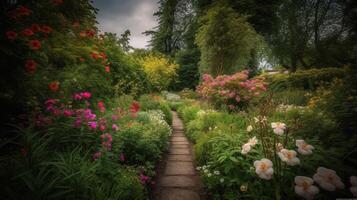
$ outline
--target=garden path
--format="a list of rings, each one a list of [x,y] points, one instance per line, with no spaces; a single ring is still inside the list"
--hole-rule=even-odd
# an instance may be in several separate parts
[[[188,140],[184,134],[183,123],[179,118],[176,112],[173,112],[173,133],[170,139],[170,147],[169,152],[162,164],[162,168],[158,171],[157,186],[154,192],[154,200],[204,200],[205,196],[202,187],[202,183],[199,176],[196,172],[195,167],[195,161],[191,143]]]

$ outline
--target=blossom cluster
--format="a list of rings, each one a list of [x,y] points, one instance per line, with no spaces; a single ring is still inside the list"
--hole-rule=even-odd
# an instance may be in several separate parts
[[[248,71],[246,70],[232,75],[224,75],[218,76],[214,78],[210,75],[206,74],[202,76],[202,81],[198,87],[197,86],[197,91],[202,97],[215,103],[223,103],[227,105],[232,110],[236,109],[236,107],[248,102],[255,97],[260,96],[261,93],[267,89],[267,86],[263,79],[248,79]]]
[[[319,188],[313,184],[317,183],[319,187],[327,191],[334,191],[337,189],[343,189],[345,186],[341,179],[334,170],[323,167],[318,167],[312,178],[304,176],[295,176],[295,193],[306,199],[313,199],[319,192]],[[296,139],[295,143],[297,151],[285,148],[281,143],[277,143],[273,144],[273,149],[280,160],[288,166],[293,166],[300,165],[300,160],[297,156],[298,153],[302,155],[311,155],[315,148],[302,139]],[[263,158],[254,162],[255,172],[261,179],[270,180],[275,176],[275,170],[281,170],[280,167],[274,168],[274,165],[281,165],[274,160],[274,155],[272,160],[268,158]],[[287,134],[287,125],[282,122],[271,122],[271,132],[276,135],[268,135],[268,137],[274,138],[280,137],[285,134]],[[250,125],[247,128],[247,132],[251,132],[260,127],[264,126],[268,121],[266,117],[262,116],[259,116],[254,118],[255,123],[260,123],[260,126]],[[252,147],[258,143],[257,137],[252,137],[247,143],[242,146],[242,155],[248,154]],[[357,183],[357,179],[355,176],[351,176],[350,180],[351,184],[350,192],[356,197]],[[267,148],[267,141],[261,134],[261,144]],[[274,139],[275,142],[280,140]]]

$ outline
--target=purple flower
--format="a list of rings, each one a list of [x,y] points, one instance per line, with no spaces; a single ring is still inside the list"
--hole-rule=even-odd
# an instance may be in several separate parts
[[[97,122],[91,121],[93,122],[88,122],[88,126],[92,129],[96,129],[97,127]]]
[[[148,182],[149,178],[149,177],[141,173],[139,177],[140,180],[142,184],[146,184]]]

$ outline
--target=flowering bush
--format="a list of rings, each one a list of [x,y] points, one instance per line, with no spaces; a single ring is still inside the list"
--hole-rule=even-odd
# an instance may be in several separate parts
[[[218,76],[214,78],[210,75],[206,74],[202,76],[202,81],[197,87],[197,92],[204,98],[212,102],[215,106],[226,105],[230,110],[235,110],[239,107],[245,106],[251,100],[256,97],[260,96],[260,94],[266,90],[266,85],[263,79],[248,79],[248,71],[243,71],[232,75],[224,75]]]

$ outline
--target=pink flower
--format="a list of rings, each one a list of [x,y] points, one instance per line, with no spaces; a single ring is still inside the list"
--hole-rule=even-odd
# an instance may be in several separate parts
[[[93,122],[88,122],[88,126],[92,129],[96,129],[97,127],[97,122],[91,121]]]
[[[108,150],[108,151],[111,150],[112,144],[112,140],[113,140],[111,135],[108,133],[104,134],[103,133],[100,137],[102,142],[102,146]]]
[[[139,178],[142,184],[146,184],[148,182],[149,178],[149,177],[141,173],[140,174]]]
[[[124,162],[125,161],[125,157],[123,153],[120,153],[119,158],[120,161]]]
[[[100,125],[99,127],[100,131],[105,131],[106,130],[106,126],[104,125]]]
[[[118,131],[119,129],[119,128],[115,123],[114,125],[113,123],[112,128],[114,131]]]
[[[82,121],[81,118],[77,118],[74,123],[74,127],[78,127],[77,128],[81,126],[82,125]]]
[[[92,157],[94,161],[96,160],[102,156],[102,153],[98,151],[99,152],[95,152]]]
[[[101,101],[99,101],[98,104],[99,109],[101,112],[105,112],[105,110],[106,110],[103,102]]]
[[[74,113],[73,111],[67,109],[66,108],[63,112],[64,115],[68,117],[72,116]]]
[[[84,99],[89,99],[91,97],[91,93],[87,92],[82,92],[81,95]]]
[[[119,116],[117,115],[112,115],[111,118],[113,121],[117,121],[119,118]]]
[[[76,93],[75,93],[73,97],[75,100],[81,100],[82,98],[82,96],[80,94]]]

